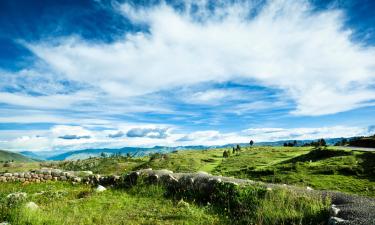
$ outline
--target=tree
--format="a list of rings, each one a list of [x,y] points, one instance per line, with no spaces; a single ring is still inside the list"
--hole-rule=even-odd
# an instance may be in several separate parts
[[[295,139],[293,142],[293,146],[297,146],[297,141]]]
[[[251,147],[252,147],[254,143],[253,139],[252,141],[251,139],[249,143]]]
[[[232,154],[235,154],[237,150],[235,150],[237,149],[233,147],[232,152]]]
[[[240,152],[241,151],[241,147],[237,144],[236,149],[237,152]]]
[[[99,155],[103,158],[107,157],[105,156],[107,155],[103,152]]]
[[[327,146],[326,143],[326,142],[323,138],[319,140],[319,146]]]
[[[228,158],[229,156],[229,152],[225,150],[224,150],[223,154],[223,158]]]

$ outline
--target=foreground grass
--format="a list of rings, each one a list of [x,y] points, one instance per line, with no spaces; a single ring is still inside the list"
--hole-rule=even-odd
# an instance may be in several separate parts
[[[111,224],[219,224],[225,222],[225,219],[212,212],[209,207],[199,207],[193,204],[188,206],[180,205],[173,201],[163,197],[163,189],[157,186],[145,187],[138,187],[137,189],[125,191],[121,190],[110,190],[100,193],[93,192],[90,187],[81,185],[75,186],[65,183],[56,182],[48,184],[32,184],[23,186],[19,184],[5,184],[1,186],[1,197],[3,201],[2,219],[14,224],[54,224],[58,225],[63,224]],[[4,203],[6,194],[16,191],[22,191],[28,193],[29,200],[36,202],[40,207],[38,210],[30,210],[22,206],[23,202],[17,207],[5,210]],[[43,194],[36,194],[42,191],[48,191]]]
[[[215,195],[210,196],[210,203],[198,193],[190,193],[184,192],[172,193],[160,186],[141,184],[129,189],[112,189],[99,193],[94,192],[90,186],[82,185],[72,185],[68,183],[56,182],[55,183],[33,184],[24,185],[17,183],[6,183],[0,186],[0,220],[9,222],[13,224],[88,224],[214,224],[256,224],[260,225],[293,224],[324,224],[327,219],[329,200],[314,196],[283,189],[268,190],[259,186],[240,187],[229,184],[223,184],[216,187],[217,191]],[[28,197],[23,200],[9,202],[6,196],[15,192],[26,192]],[[27,209],[24,204],[30,200],[38,204],[40,208],[35,210]]]

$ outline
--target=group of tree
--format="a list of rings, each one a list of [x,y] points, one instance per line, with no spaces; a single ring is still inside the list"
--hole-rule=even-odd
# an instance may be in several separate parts
[[[351,138],[348,142],[349,146],[364,147],[375,148],[375,135],[373,136],[363,137],[359,137]]]
[[[343,138],[343,139],[335,143],[334,146],[345,146],[349,143],[347,139],[345,138]]]
[[[297,141],[295,140],[292,142],[286,142],[282,145],[285,147],[296,147],[297,145]]]
[[[237,144],[235,148],[234,146],[232,149],[232,154],[239,154],[237,153],[241,152],[241,146]],[[231,153],[230,150],[224,150],[223,154],[223,158],[227,158],[229,157]],[[251,148],[254,144],[254,141],[252,140],[250,140],[249,144]]]
[[[322,138],[316,141],[311,141],[313,142],[303,144],[302,146],[310,146],[319,147],[323,147],[327,146],[326,141]]]

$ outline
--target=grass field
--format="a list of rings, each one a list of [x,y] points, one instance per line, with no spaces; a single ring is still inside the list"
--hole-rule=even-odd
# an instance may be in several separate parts
[[[0,151],[0,161],[4,163],[5,162],[9,161],[18,162],[32,162],[35,161],[27,157],[17,153],[1,150]]]
[[[77,161],[57,162],[51,164],[50,166],[59,167],[68,170],[90,170],[95,173],[104,174],[122,174],[132,170],[143,168],[164,169],[169,169],[175,172],[185,172],[204,171],[218,175],[238,177],[267,182],[291,184],[301,186],[308,186],[318,189],[335,190],[369,196],[375,196],[375,153],[371,152],[362,152],[346,150],[340,150],[335,147],[314,151],[312,147],[248,147],[243,149],[238,154],[232,154],[227,158],[223,158],[223,153],[224,149],[202,150],[186,150],[170,153],[162,157],[155,157],[151,161],[149,157],[145,157],[129,159],[124,157],[95,158]],[[5,168],[0,166],[0,172],[9,171],[27,170],[33,168],[40,168],[39,163],[18,163],[14,168]],[[49,166],[47,162],[43,164]]]
[[[104,225],[123,224],[254,224],[264,225],[281,224],[323,224],[327,217],[329,201],[321,198],[279,189],[269,191],[259,187],[250,187],[233,192],[238,187],[222,187],[222,192],[212,204],[203,203],[196,199],[190,197],[186,199],[182,196],[171,198],[165,197],[166,191],[163,187],[155,185],[138,185],[129,189],[110,189],[99,193],[87,185],[73,185],[68,183],[54,182],[49,183],[20,185],[16,183],[6,183],[0,186],[0,221],[6,221],[16,225],[27,224],[38,225],[47,224],[51,225],[70,224],[100,224]],[[27,198],[11,199],[7,198],[8,193],[23,192],[27,193]],[[40,207],[36,209],[27,208],[26,204],[30,201],[35,203]]]

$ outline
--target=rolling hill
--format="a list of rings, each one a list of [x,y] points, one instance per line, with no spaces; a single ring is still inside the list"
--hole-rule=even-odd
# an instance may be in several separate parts
[[[19,152],[25,156],[33,159],[44,160],[51,160],[55,161],[64,160],[69,160],[86,159],[90,157],[95,157],[100,156],[101,153],[105,153],[107,156],[120,153],[121,155],[125,155],[128,153],[132,156],[145,156],[151,153],[166,153],[171,152],[177,150],[196,150],[209,149],[226,148],[233,147],[237,145],[237,143],[233,143],[231,144],[221,145],[205,146],[201,145],[168,147],[169,146],[156,146],[148,148],[136,147],[110,148],[87,149],[66,151],[62,152],[49,151],[37,152],[27,151]],[[282,146],[286,142],[291,142],[294,140],[281,140],[283,141],[265,142],[259,142],[254,144],[254,146]],[[337,142],[342,140],[344,138],[327,138],[326,141],[328,145],[332,145]],[[298,146],[300,146],[306,143],[317,140],[298,140],[297,142]],[[241,147],[245,147],[250,145],[247,143],[238,143]]]
[[[18,153],[6,151],[4,150],[0,150],[0,161],[4,162],[8,161],[21,162],[34,162],[34,160]]]

